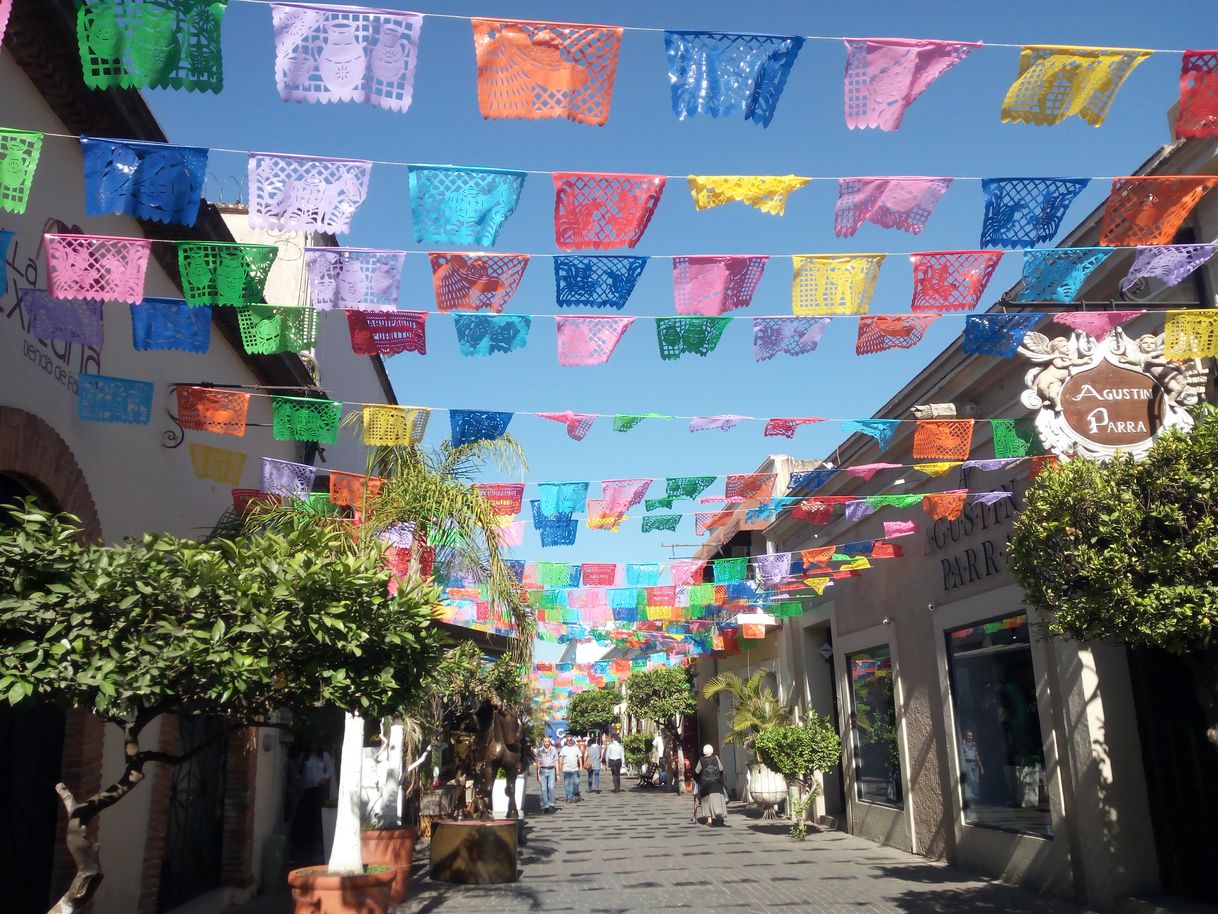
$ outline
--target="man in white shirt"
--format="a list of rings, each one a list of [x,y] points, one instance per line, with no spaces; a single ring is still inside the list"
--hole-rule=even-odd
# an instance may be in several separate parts
[[[565,744],[559,753],[558,768],[562,776],[566,802],[580,802],[579,789],[580,767],[582,759],[582,753],[576,745],[573,737],[567,735]]]
[[[653,741],[653,747],[658,776],[658,782],[661,786],[665,784],[666,778],[666,774],[664,760],[664,741],[660,732],[657,732]]]
[[[613,786],[612,792],[621,792],[621,770],[624,758],[624,748],[614,733],[604,750],[604,760],[608,764],[612,774]]]

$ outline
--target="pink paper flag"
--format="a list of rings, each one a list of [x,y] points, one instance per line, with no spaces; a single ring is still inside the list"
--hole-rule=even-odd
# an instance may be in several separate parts
[[[673,258],[673,284],[676,313],[683,314],[713,316],[748,306],[762,277],[769,258],[765,256],[691,256]]]
[[[921,232],[939,200],[952,182],[952,178],[934,177],[858,177],[839,179],[839,195],[835,212],[835,234],[840,237],[853,236],[864,222],[870,222],[883,228],[893,228],[916,234]]]
[[[884,38],[847,39],[847,56],[844,85],[845,117],[848,128],[878,128],[885,131],[893,131],[899,128],[906,108],[938,78],[971,53],[980,43]]]
[[[894,538],[916,534],[916,522],[912,521],[886,521],[883,525],[885,538]]]
[[[538,417],[562,423],[566,426],[567,432],[570,438],[577,441],[582,441],[598,417],[594,414],[580,414],[568,410],[561,413],[537,413]]]
[[[769,437],[781,436],[789,439],[794,437],[796,430],[801,426],[826,421],[822,418],[816,417],[775,417],[768,420],[764,429],[764,436]]]
[[[731,429],[749,417],[729,414],[716,416],[694,417],[690,420],[689,432],[718,429],[724,431]]]
[[[125,302],[137,305],[144,297],[144,282],[151,245],[148,239],[82,235],[46,234],[44,238],[49,275],[48,290],[53,297]]]
[[[522,545],[524,536],[524,521],[520,520],[493,529],[495,539],[500,547],[510,547]]]
[[[606,514],[622,514],[641,502],[652,482],[651,478],[638,479],[602,480],[602,496],[601,503]]]
[[[559,364],[566,366],[582,366],[603,364],[609,360],[623,335],[636,318],[630,317],[576,317],[556,316]]]
[[[706,563],[697,559],[671,562],[670,569],[673,585],[679,587],[698,585],[702,583]]]
[[[1054,322],[1088,334],[1098,341],[1103,340],[1117,326],[1132,320],[1144,314],[1144,309],[1134,311],[1092,311],[1060,313],[1053,316]]]
[[[12,0],[0,0],[0,42],[2,42],[6,29],[8,20],[11,12]]]
[[[843,472],[848,475],[862,478],[866,480],[870,481],[875,474],[882,470],[899,468],[903,465],[898,464],[884,463],[876,463],[872,464],[862,465],[842,468]]]

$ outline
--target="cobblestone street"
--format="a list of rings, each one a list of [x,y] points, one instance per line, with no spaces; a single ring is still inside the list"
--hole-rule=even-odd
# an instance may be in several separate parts
[[[538,815],[535,795],[529,797],[528,845],[520,849],[521,880],[513,884],[487,887],[454,886],[432,881],[427,874],[427,845],[418,848],[409,901],[393,910],[398,914],[506,914],[529,911],[618,914],[689,909],[700,912],[760,912],[769,910],[835,912],[948,912],[1081,914],[1078,906],[975,877],[943,865],[838,832],[813,833],[802,845],[786,837],[786,822],[766,822],[740,804],[732,804],[727,827],[715,828],[690,823],[691,799],[647,789],[627,789],[621,794],[587,795],[582,803],[562,805],[554,815]],[[278,914],[292,910],[283,896],[238,908],[230,914]]]

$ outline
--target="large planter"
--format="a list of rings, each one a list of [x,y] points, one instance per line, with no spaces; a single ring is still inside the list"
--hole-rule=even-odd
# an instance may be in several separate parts
[[[330,874],[318,867],[307,867],[291,871],[288,876],[295,908],[295,914],[387,914],[395,871],[391,870],[357,875],[344,875]]]
[[[395,905],[407,900],[413,854],[418,834],[416,828],[399,828],[395,829],[366,830],[361,833],[361,848],[362,858],[367,865],[387,865],[395,872],[389,900]]]
[[[755,763],[749,766],[750,780],[748,785],[752,803],[764,810],[767,818],[775,817],[774,809],[787,797],[787,782],[783,776],[760,763]]]
[[[431,866],[430,875],[433,880],[466,885],[507,883],[517,879],[518,820],[466,820],[458,821],[440,820],[433,824],[430,848]]]
[[[492,792],[492,813],[495,819],[502,819],[507,817],[509,806],[505,779],[496,779],[493,785]],[[523,817],[525,785],[528,777],[518,774],[515,785],[515,792],[516,807],[519,816]]]
[[[321,811],[322,824],[323,854],[325,860],[329,860],[332,850],[337,821],[337,806],[323,805]]]

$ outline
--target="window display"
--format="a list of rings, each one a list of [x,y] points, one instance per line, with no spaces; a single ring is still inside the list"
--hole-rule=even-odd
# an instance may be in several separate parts
[[[888,648],[884,646],[848,655],[852,707],[850,717],[852,747],[858,800],[903,807],[903,796],[898,738],[897,734],[892,659]]]

